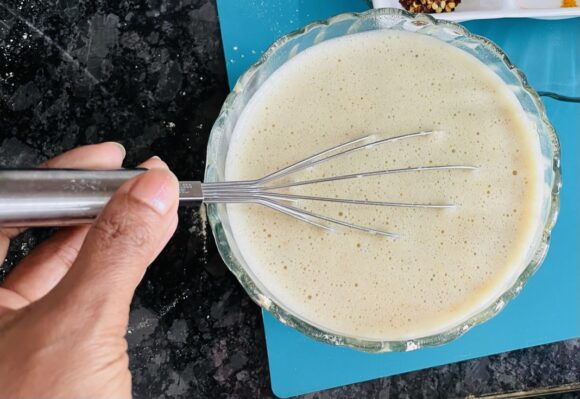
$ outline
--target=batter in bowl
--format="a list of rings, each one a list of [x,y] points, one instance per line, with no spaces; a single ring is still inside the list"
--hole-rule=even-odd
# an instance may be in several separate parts
[[[355,223],[401,234],[398,239],[370,235],[349,228],[329,232],[258,205],[228,204],[231,228],[246,263],[279,304],[318,327],[341,335],[380,340],[403,340],[432,335],[459,324],[497,299],[527,265],[528,249],[536,243],[543,186],[540,149],[536,131],[509,88],[480,61],[459,49],[420,34],[384,30],[356,34],[326,41],[296,55],[272,75],[255,94],[237,122],[227,158],[226,180],[241,180],[259,178],[317,152],[355,138],[371,134],[393,136],[422,131],[441,131],[431,135],[386,144],[324,164],[302,173],[300,179],[393,168],[454,164],[476,165],[479,169],[413,172],[294,188],[293,193],[398,202],[451,203],[458,205],[452,209],[417,209],[308,202],[297,204],[305,209]]]

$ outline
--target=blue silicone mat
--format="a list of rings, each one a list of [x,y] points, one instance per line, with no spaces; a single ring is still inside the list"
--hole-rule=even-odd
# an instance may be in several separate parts
[[[562,164],[564,183],[561,199],[561,212],[546,261],[522,292],[501,314],[488,322],[471,330],[458,340],[440,347],[405,353],[365,354],[346,348],[335,347],[317,342],[283,325],[264,311],[264,321],[273,392],[281,398],[338,386],[551,342],[580,337],[580,184],[580,105],[562,103],[547,98],[545,102],[550,119],[557,129],[562,145]],[[469,22],[464,25],[473,32],[490,38],[506,51],[514,63],[524,71],[530,82],[537,90],[557,92],[580,97],[580,18],[555,21],[527,20],[494,20]],[[217,0],[230,86],[234,85],[238,77],[276,38],[314,20],[349,11],[361,11],[369,6],[362,0],[235,0]]]

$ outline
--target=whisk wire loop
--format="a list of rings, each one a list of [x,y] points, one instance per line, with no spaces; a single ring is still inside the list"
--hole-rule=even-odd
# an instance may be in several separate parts
[[[275,182],[303,170],[337,158],[373,148],[379,145],[404,140],[428,136],[444,132],[438,131],[426,131],[387,137],[382,137],[378,135],[370,135],[354,139],[325,150],[287,166],[261,178],[253,180],[209,183],[202,183],[203,201],[207,203],[253,203],[262,205],[297,219],[327,230],[334,230],[334,227],[340,226],[372,234],[395,238],[401,237],[397,233],[376,229],[305,210],[294,205],[306,201],[328,202],[355,205],[426,209],[441,209],[454,208],[455,204],[414,203],[370,200],[308,195],[302,195],[275,191],[303,186],[347,180],[402,173],[454,170],[463,171],[472,171],[478,169],[478,166],[460,164],[410,167],[378,170],[304,180],[292,180],[276,184]]]

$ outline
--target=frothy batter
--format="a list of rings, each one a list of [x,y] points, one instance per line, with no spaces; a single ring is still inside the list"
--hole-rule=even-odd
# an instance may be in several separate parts
[[[259,178],[314,153],[358,137],[374,133],[393,136],[420,131],[439,130],[445,133],[385,144],[371,150],[337,160],[301,174],[301,179],[391,168],[453,164],[477,165],[477,171],[431,171],[397,174],[293,189],[292,193],[399,202],[454,203],[458,207],[446,210],[394,208],[303,202],[300,207],[348,221],[402,234],[399,240],[344,229],[328,232],[258,205],[228,205],[232,230],[243,256],[253,272],[283,306],[320,327],[340,334],[371,339],[407,339],[435,334],[460,323],[497,298],[527,264],[527,251],[536,239],[541,200],[541,158],[537,134],[513,94],[486,66],[469,54],[434,39],[417,34],[384,30],[357,34],[327,41],[298,54],[272,75],[256,93],[238,121],[227,158],[226,180]]]

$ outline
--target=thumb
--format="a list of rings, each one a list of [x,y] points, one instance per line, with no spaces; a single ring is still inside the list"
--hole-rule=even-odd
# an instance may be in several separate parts
[[[141,280],[147,268],[162,250],[175,230],[177,223],[178,191],[178,180],[167,168],[149,170],[126,183],[115,193],[90,230],[76,260],[67,274],[51,294],[52,298],[57,301],[61,310],[63,305],[67,304],[74,309],[66,309],[72,314],[83,313],[87,316],[95,312],[122,328],[126,327],[129,308],[135,289]]]

